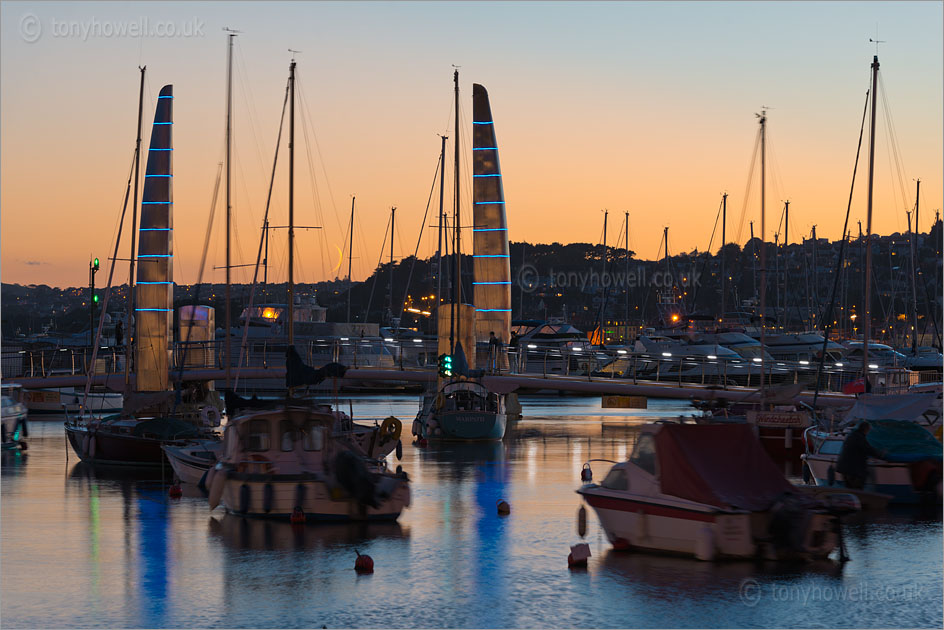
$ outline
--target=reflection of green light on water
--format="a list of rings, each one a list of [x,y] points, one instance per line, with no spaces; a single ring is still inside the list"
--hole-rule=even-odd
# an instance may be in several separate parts
[[[100,525],[99,502],[99,493],[97,485],[92,485],[91,488],[89,505],[90,519],[90,552],[92,568],[92,583],[93,591],[96,601],[98,601],[100,576],[99,567],[99,551]]]

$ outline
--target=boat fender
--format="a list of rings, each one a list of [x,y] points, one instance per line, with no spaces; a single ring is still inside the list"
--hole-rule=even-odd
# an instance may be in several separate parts
[[[274,491],[273,487],[271,483],[266,483],[263,488],[263,511],[267,514],[271,512],[274,495]]]
[[[239,493],[239,513],[246,514],[249,512],[251,493],[250,487],[245,483],[240,486]]]
[[[374,571],[374,564],[372,559],[369,555],[361,554],[356,550],[357,557],[355,564],[355,571],[360,574],[372,574]]]
[[[382,445],[390,441],[394,441],[399,440],[402,430],[402,422],[394,416],[390,416],[385,418],[380,427],[380,444]]]
[[[300,483],[296,485],[295,492],[295,501],[296,509],[302,510],[302,506],[306,505],[305,504],[306,490],[305,484]]]
[[[434,407],[437,411],[442,409],[445,403],[445,399],[442,393],[438,393],[435,399]]]
[[[808,465],[803,465],[802,476],[804,484],[809,485],[812,479],[812,475],[810,469]]]
[[[581,471],[581,481],[588,483],[592,481],[592,470],[589,463],[585,463]]]
[[[827,481],[829,486],[833,486],[836,480],[835,477],[836,472],[834,466],[830,465],[827,470]]]
[[[591,554],[589,545],[585,543],[580,543],[571,547],[571,551],[568,557],[568,566],[571,568],[581,568],[587,566],[587,561]]]
[[[296,505],[293,510],[292,514],[290,516],[290,523],[293,525],[305,524],[306,520],[306,516],[302,509],[299,505]]]
[[[28,449],[28,444],[24,441],[19,441],[18,445],[21,451],[24,451]]]
[[[221,415],[218,409],[212,406],[206,406],[202,408],[200,413],[202,422],[205,427],[219,427],[221,423]]]
[[[697,531],[695,543],[695,556],[698,560],[707,561],[713,561],[716,554],[716,550],[713,530],[708,525],[704,525]]]
[[[403,474],[403,470],[401,465],[398,465],[395,471],[395,474],[398,476],[402,476]]]
[[[578,511],[577,518],[577,531],[580,537],[583,538],[585,537],[587,529],[587,512],[585,506],[581,505]]]
[[[414,420],[412,426],[412,435],[417,437],[421,437],[421,428],[422,426],[419,420]]]
[[[208,491],[207,479],[210,473],[216,469],[211,468],[204,472],[197,484],[198,489],[202,491],[205,495]]]
[[[402,460],[403,450],[402,441],[398,440],[395,452],[397,460]]]
[[[497,513],[501,516],[506,516],[510,514],[511,510],[510,505],[504,500],[498,500],[496,506],[497,504]]]
[[[220,467],[216,466],[212,469],[212,479],[208,482],[209,492],[209,498],[208,496],[209,506],[211,511],[219,505],[222,495],[226,480],[226,475]]]
[[[27,420],[25,417],[18,421],[16,426],[16,430],[21,430],[22,437],[29,437],[29,434]]]
[[[648,524],[646,515],[644,511],[638,510],[636,513],[635,530],[636,540],[633,544],[637,544],[648,538]]]
[[[182,496],[182,487],[176,483],[170,487],[168,491],[168,496],[172,499],[180,499]]]

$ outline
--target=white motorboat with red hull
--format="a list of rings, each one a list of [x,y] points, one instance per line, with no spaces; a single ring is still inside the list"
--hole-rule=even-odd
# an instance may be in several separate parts
[[[838,520],[824,504],[796,492],[762,448],[751,427],[745,424],[711,425],[656,424],[644,426],[629,461],[615,464],[600,484],[586,484],[577,491],[595,511],[613,547],[695,556],[707,560],[718,558],[824,558],[838,545]]]

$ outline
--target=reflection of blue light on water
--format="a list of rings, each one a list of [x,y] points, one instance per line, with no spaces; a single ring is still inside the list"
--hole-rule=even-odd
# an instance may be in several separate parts
[[[138,525],[138,565],[137,569],[140,618],[140,626],[145,627],[161,627],[167,624],[164,622],[168,591],[168,534],[167,530],[169,516],[163,493],[159,491],[145,491],[139,490],[138,513],[136,521]]]
[[[475,496],[477,518],[475,522],[475,531],[478,537],[477,551],[472,557],[472,576],[475,583],[474,590],[482,600],[489,602],[485,618],[481,619],[481,627],[488,627],[508,621],[507,596],[512,590],[507,583],[510,578],[509,567],[506,563],[508,552],[507,521],[497,515],[497,504],[499,500],[508,500],[509,487],[506,483],[506,472],[501,461],[487,461],[477,466],[475,478]]]

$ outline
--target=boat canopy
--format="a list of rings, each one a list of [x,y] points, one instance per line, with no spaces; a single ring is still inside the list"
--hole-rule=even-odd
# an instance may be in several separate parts
[[[879,420],[870,422],[872,427],[867,436],[868,442],[874,447],[885,453],[884,460],[892,462],[942,461],[942,445],[931,433],[924,428],[912,422],[903,420]]]
[[[871,394],[864,394],[857,398],[855,404],[846,414],[843,421],[843,426],[851,425],[863,420],[872,421],[878,420],[895,419],[926,424],[930,420],[923,415],[931,409],[936,399],[936,393],[924,393],[910,392],[903,394],[875,395]]]
[[[765,451],[749,425],[743,424],[719,425],[697,425],[667,424],[661,426],[655,437],[656,450],[658,458],[662,493],[714,506],[755,511],[766,510],[782,495],[793,491],[793,487],[786,479]]]

